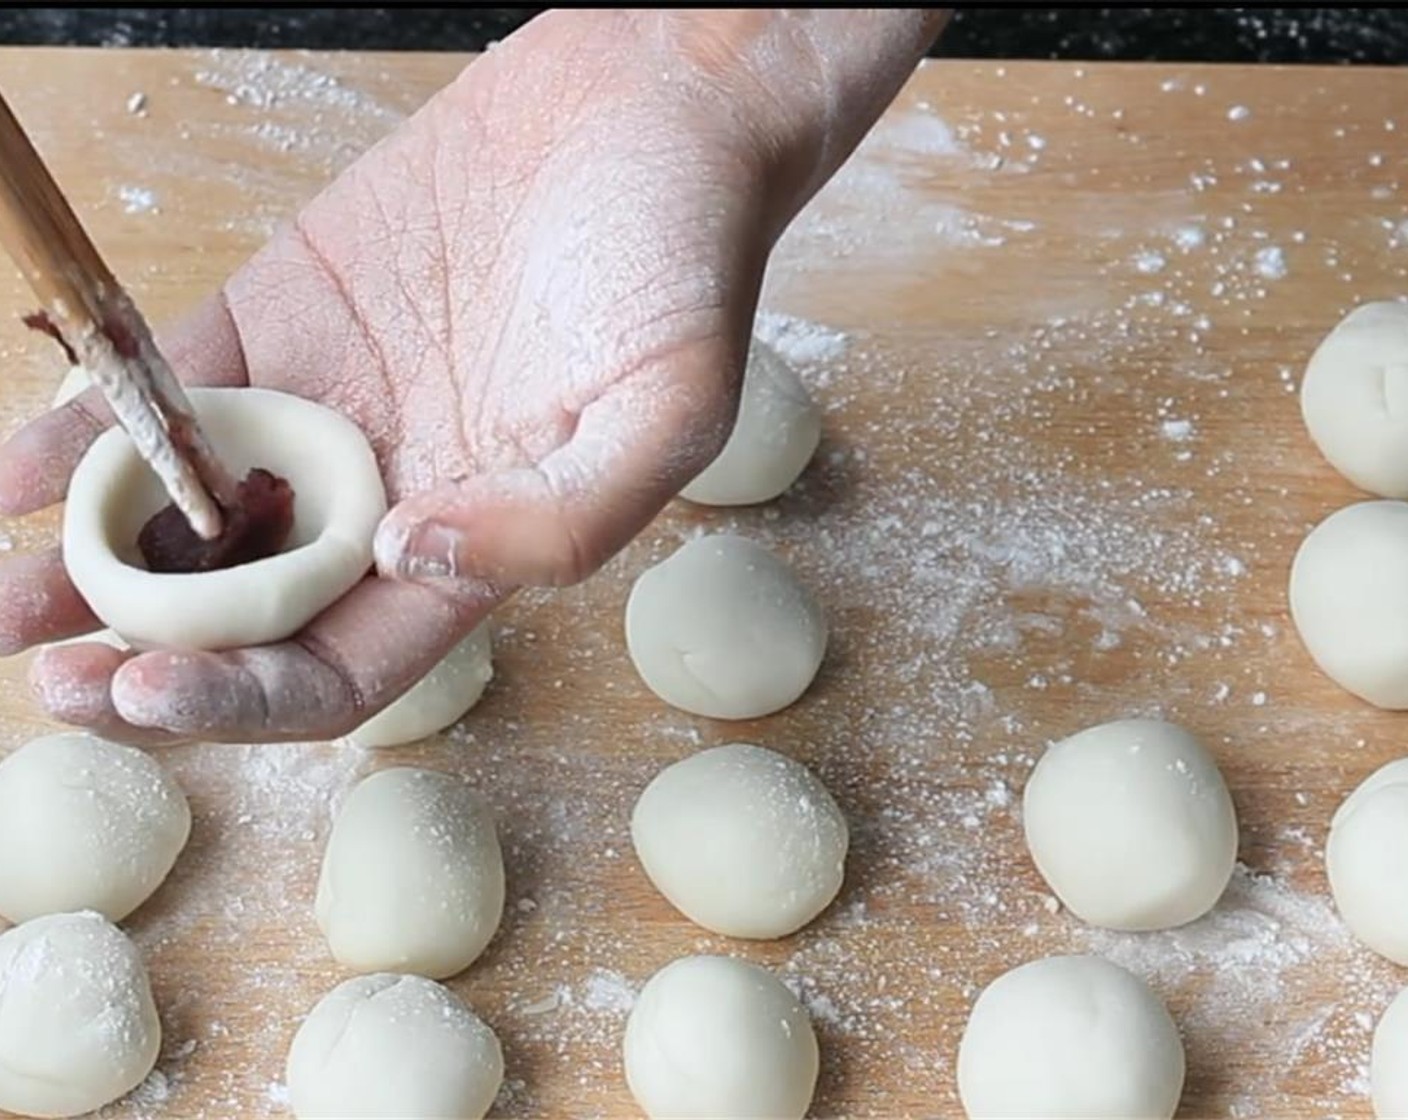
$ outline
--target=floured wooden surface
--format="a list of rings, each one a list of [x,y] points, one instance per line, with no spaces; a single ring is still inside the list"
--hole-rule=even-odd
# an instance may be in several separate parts
[[[1343,794],[1408,740],[1408,718],[1370,711],[1315,673],[1286,619],[1284,581],[1293,549],[1311,523],[1357,496],[1316,455],[1301,427],[1294,390],[1309,350],[1349,306],[1404,292],[1408,219],[1400,184],[1408,79],[1394,72],[940,63],[925,68],[858,157],[792,231],[775,259],[760,329],[796,361],[828,410],[823,451],[796,491],[770,508],[729,513],[676,508],[587,587],[523,597],[496,620],[497,681],[464,726],[429,746],[369,756],[325,746],[197,747],[164,752],[197,814],[191,846],[168,885],[127,924],[149,960],[168,1038],[156,1075],[111,1117],[259,1117],[283,1112],[282,1059],[298,1017],[341,977],[312,923],[312,895],[330,808],[357,777],[377,766],[418,762],[467,775],[501,812],[511,889],[504,929],[483,961],[453,984],[503,1037],[510,1078],[495,1116],[632,1116],[619,1066],[619,1035],[634,992],[654,969],[689,951],[731,951],[780,968],[812,1007],[825,1053],[816,1116],[954,1116],[953,1056],[971,998],[1000,971],[1045,952],[1096,951],[1134,968],[1166,996],[1187,1037],[1190,1073],[1183,1116],[1368,1115],[1365,1068],[1372,1022],[1405,977],[1353,947],[1327,900],[1320,858],[1329,817]],[[158,321],[196,302],[303,200],[458,70],[455,57],[4,51],[4,88],[119,274]],[[1218,753],[1242,817],[1244,866],[1214,915],[1180,932],[1140,937],[1092,932],[1054,908],[1023,850],[1018,809],[1024,779],[1046,740],[1115,716],[1160,713],[1188,724]],[[661,766],[708,743],[761,741],[817,766],[854,823],[854,856],[840,902],[802,936],[774,945],[734,945],[689,926],[650,888],[632,857],[626,821],[635,795]],[[630,671],[620,628],[632,576],[701,528],[738,528],[779,549],[814,583],[833,614],[833,646],[816,688],[776,718],[730,727],[664,709]],[[62,374],[56,355],[17,324],[27,299],[8,269],[0,277],[4,430],[46,404]],[[3,665],[3,743],[13,746],[44,726],[26,695],[23,660]],[[48,541],[55,517],[0,525],[7,551]]]

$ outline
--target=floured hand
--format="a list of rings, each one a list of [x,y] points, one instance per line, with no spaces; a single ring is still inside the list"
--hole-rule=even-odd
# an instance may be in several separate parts
[[[763,268],[774,240],[878,117],[943,23],[940,11],[659,11],[561,11],[540,17],[485,56],[318,196],[206,304],[162,340],[171,363],[188,384],[259,385],[319,400],[355,419],[372,441],[394,504],[375,538],[377,571],[287,643],[222,653],[126,652],[85,642],[41,651],[33,667],[35,690],[52,716],[116,737],[254,740],[330,737],[348,731],[405,690],[517,586],[566,584],[587,577],[629,541],[720,449],[731,421]],[[62,500],[72,467],[111,419],[93,390],[28,424],[0,450],[0,511],[17,516]],[[0,653],[100,628],[66,577],[57,550],[0,567]]]

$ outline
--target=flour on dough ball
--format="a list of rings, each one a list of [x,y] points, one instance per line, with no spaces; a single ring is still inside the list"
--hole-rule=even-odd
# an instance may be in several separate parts
[[[337,961],[361,972],[408,972],[440,980],[468,968],[490,942],[501,919],[505,893],[504,867],[492,815],[484,800],[459,778],[436,772],[398,767],[373,774],[352,790],[337,814],[325,854],[316,897],[316,917]]]
[[[737,417],[730,437],[717,458],[682,491],[680,496],[691,502],[713,506],[732,506],[762,503],[780,495],[792,485],[815,453],[821,437],[821,413],[793,367],[772,347],[755,336],[750,347]]]
[[[1326,846],[1326,868],[1336,906],[1354,936],[1369,948],[1400,965],[1408,965],[1408,878],[1403,874],[1402,853],[1408,850],[1408,758],[1387,764],[1371,775],[1346,799],[1333,818]]]
[[[188,804],[178,785],[153,758],[139,750],[83,734],[65,733],[33,739],[0,762],[0,914],[17,923],[46,914],[94,909],[116,922],[135,910],[163,882],[189,837],[191,818]]]
[[[809,1108],[819,1069],[818,1045],[807,1013],[792,993],[769,970],[730,957],[698,956],[679,959],[656,973],[643,988],[630,1014],[624,1038],[624,1063],[628,1085],[638,1105],[653,1120],[683,1117],[772,1120],[800,1120]]]
[[[288,1055],[286,1077],[291,1109],[298,1120],[396,1117],[400,1120],[441,1120],[449,1117],[478,1120],[490,1110],[502,1082],[504,1066],[498,1037],[456,995],[438,983],[413,975],[378,974],[345,981],[325,996],[308,1015],[295,1036]]]
[[[1408,498],[1408,305],[1396,302],[1374,302],[1354,309],[1323,341],[1308,363],[1301,391],[1302,414],[1311,436],[1327,460],[1345,477],[1367,491],[1384,497]]]
[[[71,580],[98,617],[132,646],[214,650],[260,645],[286,639],[361,580],[372,565],[372,537],[387,507],[381,472],[368,441],[356,424],[335,410],[294,395],[256,388],[191,388],[188,393],[215,451],[238,477],[258,466],[286,479],[294,489],[293,524],[285,549],[276,555],[226,569],[193,573],[154,573],[146,569],[136,544],[142,526],[170,501],[156,476],[139,457],[129,436],[115,427],[96,439],[73,472],[64,509],[63,560]]]
[[[820,604],[786,564],[761,545],[730,533],[696,538],[638,577],[627,602],[625,625],[628,648],[635,667],[648,687],[667,703],[701,716],[737,720],[755,718],[783,709],[799,698],[815,678],[826,648],[827,624]]]
[[[131,940],[99,914],[89,912],[40,917],[0,934],[0,1111],[35,1117],[66,1117],[91,1112],[121,1097],[139,1085],[153,1068],[160,1048],[161,1030],[145,969]]]
[[[1134,931],[1166,929],[1188,923],[1210,910],[1225,889],[1234,868],[1239,831],[1232,801],[1214,759],[1190,733],[1175,725],[1157,720],[1129,719],[1092,727],[1057,743],[1042,755],[1026,785],[1023,809],[1025,835],[1034,863],[1060,900],[1082,920],[1106,928]]]
[[[1342,687],[1381,708],[1408,709],[1408,502],[1370,501],[1343,508],[1322,521],[1303,541],[1291,567],[1289,595],[1291,614],[1306,650],[1324,673]]]
[[[652,882],[685,916],[713,932],[740,938],[780,938],[799,930],[829,905],[841,888],[848,841],[847,823],[830,794],[810,770],[788,757],[754,745],[734,744],[709,749],[669,766],[650,783],[635,806],[631,826],[636,853]]]
[[[1175,1115],[1185,1077],[1185,1057],[1179,1033],[1162,1002],[1139,978],[1106,960],[1087,956],[1060,956],[1030,962],[1001,975],[981,993],[972,1010],[959,1048],[957,1077],[960,1097],[969,1120],[1013,1120],[1038,1116],[1046,1120],[1087,1120],[1098,1117],[1164,1120]]]
[[[1373,1038],[1370,1066],[1371,1096],[1375,1115],[1383,1120],[1394,1120],[1408,1116],[1408,989],[1403,989],[1392,1001],[1379,1020]]]
[[[493,676],[491,639],[488,624],[481,624],[447,654],[430,672],[403,695],[346,737],[349,743],[365,749],[392,747],[423,739],[454,724],[478,702]]]

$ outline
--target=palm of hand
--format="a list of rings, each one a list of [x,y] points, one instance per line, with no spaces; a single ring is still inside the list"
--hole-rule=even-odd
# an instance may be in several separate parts
[[[410,499],[382,533],[377,557],[390,569],[413,526],[445,506],[447,484],[473,479],[457,496],[460,558],[468,548],[476,576],[506,584],[566,582],[586,575],[638,528],[640,495],[615,495],[611,479],[643,473],[662,504],[722,435],[751,308],[764,260],[761,210],[748,161],[682,94],[677,104],[662,103],[648,48],[603,34],[567,49],[553,42],[575,24],[548,21],[484,59],[336,183],[228,283],[225,295],[250,382],[321,400],[357,420],[379,453],[392,503]],[[621,455],[641,460],[640,472],[622,470]],[[547,70],[529,60],[546,57],[562,63]]]

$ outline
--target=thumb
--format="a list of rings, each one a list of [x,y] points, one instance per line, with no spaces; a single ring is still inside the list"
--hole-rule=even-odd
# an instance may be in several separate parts
[[[533,466],[494,471],[412,496],[395,507],[380,524],[374,547],[379,572],[390,578],[487,585],[501,592],[520,586],[560,586],[584,580],[631,541],[717,453],[725,439],[737,391],[738,376],[728,376],[730,369],[741,369],[742,355],[720,364],[718,347],[710,346],[711,369],[691,371],[673,365],[667,376],[632,377],[582,409],[570,440]]]

